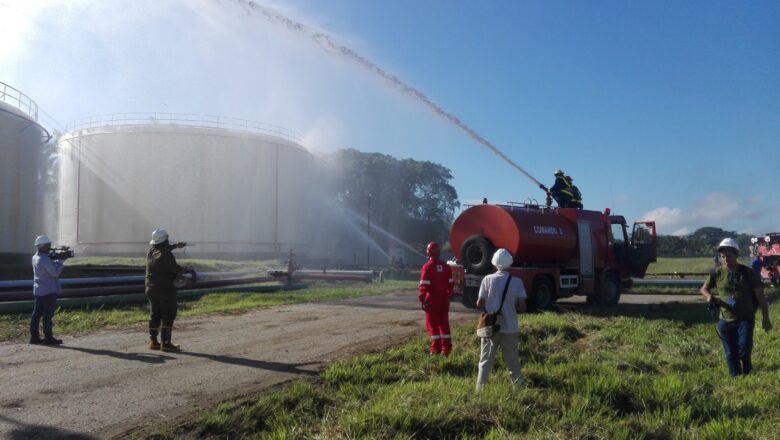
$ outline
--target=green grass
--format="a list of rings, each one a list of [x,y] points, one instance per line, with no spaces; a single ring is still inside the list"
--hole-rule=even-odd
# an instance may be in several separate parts
[[[406,281],[387,281],[383,283],[320,283],[308,288],[296,291],[269,293],[235,292],[209,294],[194,300],[179,302],[179,318],[219,313],[234,312],[279,305],[331,300],[387,293],[404,289],[415,289],[418,283]],[[148,304],[78,309],[59,309],[54,316],[55,332],[60,335],[72,333],[93,331],[101,329],[123,327],[147,322],[148,316]],[[29,314],[0,314],[0,341],[22,340],[28,337]]]
[[[583,309],[579,312],[522,315],[519,351],[528,387],[516,391],[511,388],[500,355],[488,386],[478,396],[474,392],[479,347],[471,325],[454,329],[454,353],[448,358],[426,356],[427,337],[421,336],[400,347],[355,357],[328,366],[316,380],[296,381],[280,391],[226,403],[202,412],[182,425],[166,428],[152,438],[247,438],[267,439],[331,438],[392,439],[437,438],[621,439],[777,439],[780,418],[780,333],[777,328],[768,334],[756,329],[754,352],[754,374],[733,380],[728,378],[721,345],[703,304],[668,304],[651,306],[624,305],[613,308]],[[780,309],[772,307],[772,318],[780,326]],[[770,301],[780,300],[778,289],[769,289]]]
[[[702,258],[658,258],[658,261],[650,264],[646,273],[650,275],[654,274],[687,273],[707,274],[714,266],[712,257],[706,257]],[[749,266],[750,262],[749,258],[743,256],[739,260],[740,263]]]

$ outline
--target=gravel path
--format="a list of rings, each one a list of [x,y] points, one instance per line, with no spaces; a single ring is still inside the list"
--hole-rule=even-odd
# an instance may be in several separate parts
[[[147,337],[141,329],[105,331],[65,338],[65,344],[59,347],[34,346],[16,343],[0,343],[0,437],[14,439],[87,439],[120,436],[128,430],[147,427],[229,398],[250,393],[299,377],[314,375],[328,362],[351,354],[383,348],[424,332],[423,315],[413,291],[329,302],[283,306],[237,314],[177,320],[174,338],[185,350],[180,353],[164,353],[147,350]],[[681,300],[680,295],[624,295],[620,302],[640,304]],[[478,312],[453,302],[450,319],[455,323],[474,320]],[[565,303],[579,302],[578,298],[561,300]]]

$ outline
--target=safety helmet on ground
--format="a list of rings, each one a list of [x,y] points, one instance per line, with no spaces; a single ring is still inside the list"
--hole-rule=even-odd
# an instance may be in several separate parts
[[[556,169],[558,170],[555,170],[554,174],[555,176],[562,175],[565,173],[560,169]]]
[[[427,246],[426,251],[426,256],[431,257],[439,257],[440,255],[440,250],[439,245],[435,242],[431,241]]]
[[[500,270],[508,269],[513,263],[514,258],[510,252],[503,248],[499,248],[494,254],[491,261],[494,266]]]
[[[47,244],[51,244],[51,241],[47,235],[41,235],[35,238],[35,246],[41,246]]]
[[[166,230],[162,228],[157,228],[159,229],[155,229],[152,233],[152,240],[150,241],[150,245],[154,245],[162,243],[166,240],[168,239],[169,235]]]
[[[723,248],[728,248],[732,249],[735,253],[739,254],[739,247],[736,241],[732,238],[726,238],[722,240],[718,246],[718,251],[720,252]]]

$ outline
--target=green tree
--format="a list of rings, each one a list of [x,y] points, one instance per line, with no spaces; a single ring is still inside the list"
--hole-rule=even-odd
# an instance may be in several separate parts
[[[337,165],[331,178],[335,183],[333,190],[337,201],[344,207],[363,216],[367,215],[370,197],[370,214],[372,223],[419,250],[423,249],[428,241],[446,242],[455,211],[460,206],[456,191],[449,182],[452,178],[450,170],[439,164],[411,159],[400,160],[386,154],[361,152],[353,149],[343,149],[331,154],[329,160]]]

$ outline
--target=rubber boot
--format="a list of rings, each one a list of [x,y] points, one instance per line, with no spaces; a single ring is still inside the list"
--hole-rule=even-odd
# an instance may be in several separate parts
[[[161,351],[166,352],[177,352],[181,351],[181,347],[178,345],[171,342],[172,333],[172,329],[169,327],[161,327],[161,337],[162,341],[161,346]]]
[[[150,339],[149,348],[152,350],[159,350],[161,349],[161,345],[159,341],[158,340],[158,329],[156,328],[151,328],[149,329]]]

